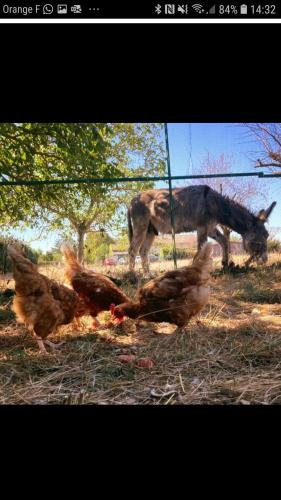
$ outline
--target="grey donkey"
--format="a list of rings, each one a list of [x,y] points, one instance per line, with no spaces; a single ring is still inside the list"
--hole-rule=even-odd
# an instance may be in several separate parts
[[[217,225],[223,225],[242,235],[244,249],[249,255],[246,266],[255,260],[264,264],[267,260],[267,239],[269,235],[265,225],[277,202],[273,202],[266,210],[263,209],[256,215],[240,204],[205,185],[198,185],[172,189],[174,210],[175,233],[197,231],[198,251],[210,236],[221,245],[223,254],[222,261],[222,266],[229,266],[229,251],[227,241],[223,234],[217,229]],[[171,224],[169,190],[165,189],[151,189],[141,193],[131,201],[128,211],[129,255],[129,265],[130,271],[134,271],[135,259],[138,252],[140,253],[144,273],[149,274],[148,254],[154,239],[159,233],[166,234],[171,233]]]

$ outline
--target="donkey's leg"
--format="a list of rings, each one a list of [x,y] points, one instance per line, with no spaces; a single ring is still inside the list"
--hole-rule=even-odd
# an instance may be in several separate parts
[[[133,272],[134,272],[135,264],[135,259],[138,252],[142,244],[146,237],[147,233],[148,226],[142,226],[136,230],[134,232],[132,240],[131,240],[128,252],[129,256],[129,270]]]
[[[200,249],[207,240],[208,235],[206,227],[199,227],[197,230],[197,242],[198,252]]]
[[[151,247],[155,238],[155,236],[154,232],[150,231],[151,232],[147,232],[146,237],[142,244],[140,248],[140,255],[141,257],[144,274],[149,274],[149,267],[148,254]]]
[[[216,228],[214,228],[209,234],[209,236],[220,244],[222,248],[222,254],[223,252],[222,261],[222,265],[223,267],[228,266],[229,262],[229,247],[227,238]]]

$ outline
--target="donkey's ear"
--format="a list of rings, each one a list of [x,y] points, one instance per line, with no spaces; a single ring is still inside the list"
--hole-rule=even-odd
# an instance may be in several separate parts
[[[258,218],[263,221],[267,221],[274,208],[275,207],[277,202],[275,200],[266,210],[262,209],[258,214]]]

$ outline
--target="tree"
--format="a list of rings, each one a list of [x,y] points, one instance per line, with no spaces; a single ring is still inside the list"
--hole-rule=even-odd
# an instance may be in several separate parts
[[[85,242],[85,246],[86,260],[89,262],[93,262],[97,260],[105,260],[103,259],[112,255],[112,245],[114,241],[107,233],[103,232],[92,232],[87,235]]]
[[[261,147],[261,150],[255,154],[256,156],[256,167],[263,167],[267,168],[271,171],[279,173],[278,169],[281,169],[281,123],[248,123],[244,125],[252,137],[254,137],[258,143]]]
[[[120,234],[117,239],[114,243],[114,250],[121,252],[127,251],[129,246],[129,242],[128,233],[126,230],[126,234]]]
[[[23,251],[26,256],[34,263],[38,263],[38,253],[32,249],[27,245],[23,242],[17,239],[13,238],[4,238],[0,235],[0,272],[3,273],[12,272],[12,263],[8,255],[8,246],[9,244],[13,245],[14,244],[20,247]]]
[[[163,173],[165,168],[164,149],[161,138],[161,126],[156,124],[26,124],[0,124],[0,177],[4,180],[22,180],[78,179],[91,177],[111,179],[127,176],[154,175]],[[67,238],[75,232],[78,242],[78,260],[83,261],[84,236],[89,232],[103,227],[108,228],[112,219],[116,224],[124,215],[124,207],[132,192],[142,189],[145,183],[135,182],[124,184],[121,189],[117,182],[102,182],[95,184],[81,184],[60,186],[56,185],[29,186],[28,188],[16,187],[2,192],[1,205],[5,215],[2,216],[2,224],[17,224],[21,221],[33,228],[43,222],[49,229],[59,229]],[[17,200],[17,192],[21,192],[21,199]],[[147,183],[146,188],[152,187],[153,183]]]
[[[266,194],[265,190],[261,193],[259,189],[258,181],[256,179],[239,177],[239,183],[234,177],[219,177],[215,178],[202,179],[202,183],[207,185],[219,192],[250,208],[250,205],[257,208],[260,204],[260,198],[266,199]],[[198,174],[213,174],[232,173],[232,157],[222,154],[217,158],[213,156],[208,152],[195,173]],[[229,251],[230,253],[230,238],[231,230],[225,226],[222,226],[223,233],[228,242]],[[198,184],[198,180],[194,180],[194,184]]]
[[[18,124],[0,124],[0,176],[2,181],[9,180],[15,181],[28,180],[48,180],[52,179],[80,177],[82,173],[94,175],[96,165],[106,164],[105,154],[106,144],[105,136],[109,128],[104,124],[42,124],[30,123]],[[45,187],[31,186],[1,186],[1,220],[2,224],[16,225],[20,222],[33,226],[39,221],[38,207],[45,208],[50,203],[58,201],[63,190],[51,186]],[[112,165],[108,164],[109,170]]]
[[[261,198],[266,201],[266,191],[260,192],[258,181],[253,178],[243,177],[239,177],[239,179],[232,177],[218,177],[216,178],[212,178],[202,179],[202,183],[207,185],[219,192],[250,208],[250,206],[256,208],[260,208],[260,204]],[[213,156],[208,152],[206,156],[202,161],[199,167],[194,174],[225,174],[232,173],[232,164],[233,160],[232,157],[222,154],[217,158]],[[198,179],[194,180],[194,184],[198,184]]]
[[[85,177],[108,177],[120,175],[120,169],[111,161],[107,161],[108,149],[111,145],[109,139],[112,132],[107,124],[4,124],[1,130],[1,137],[5,164],[2,157],[1,167],[1,174],[3,179],[26,180],[38,180],[69,179]],[[103,215],[107,215],[110,210],[100,210],[100,204],[109,186],[83,184],[76,187],[47,185],[39,186],[30,186],[23,191],[22,200],[25,209],[22,213],[16,210],[15,221],[24,219],[26,224],[32,227],[38,225],[40,218],[50,229],[66,229],[68,234],[75,230],[78,238],[78,258],[82,261],[84,236],[99,212]],[[29,199],[33,201],[31,206]]]

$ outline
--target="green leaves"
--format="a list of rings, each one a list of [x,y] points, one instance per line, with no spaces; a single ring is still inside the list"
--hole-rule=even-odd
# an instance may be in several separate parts
[[[94,262],[99,260],[103,260],[104,258],[112,255],[112,245],[115,241],[105,232],[90,232],[87,236],[85,243],[85,257],[88,262]]]
[[[132,182],[119,184],[114,182],[114,178],[127,176],[134,177],[141,175],[149,176],[162,175],[165,170],[165,153],[162,138],[162,126],[158,124],[96,123],[10,123],[0,125],[0,179],[15,180],[77,179],[90,177],[112,179],[112,183],[85,184],[0,187],[0,224],[16,225],[22,222],[29,225],[36,225],[38,220],[45,221],[46,227],[58,228],[71,227],[73,232],[83,223],[87,228],[86,232],[99,226],[109,224],[111,220],[120,220],[121,208],[127,204],[136,191],[153,186],[149,183]]]

